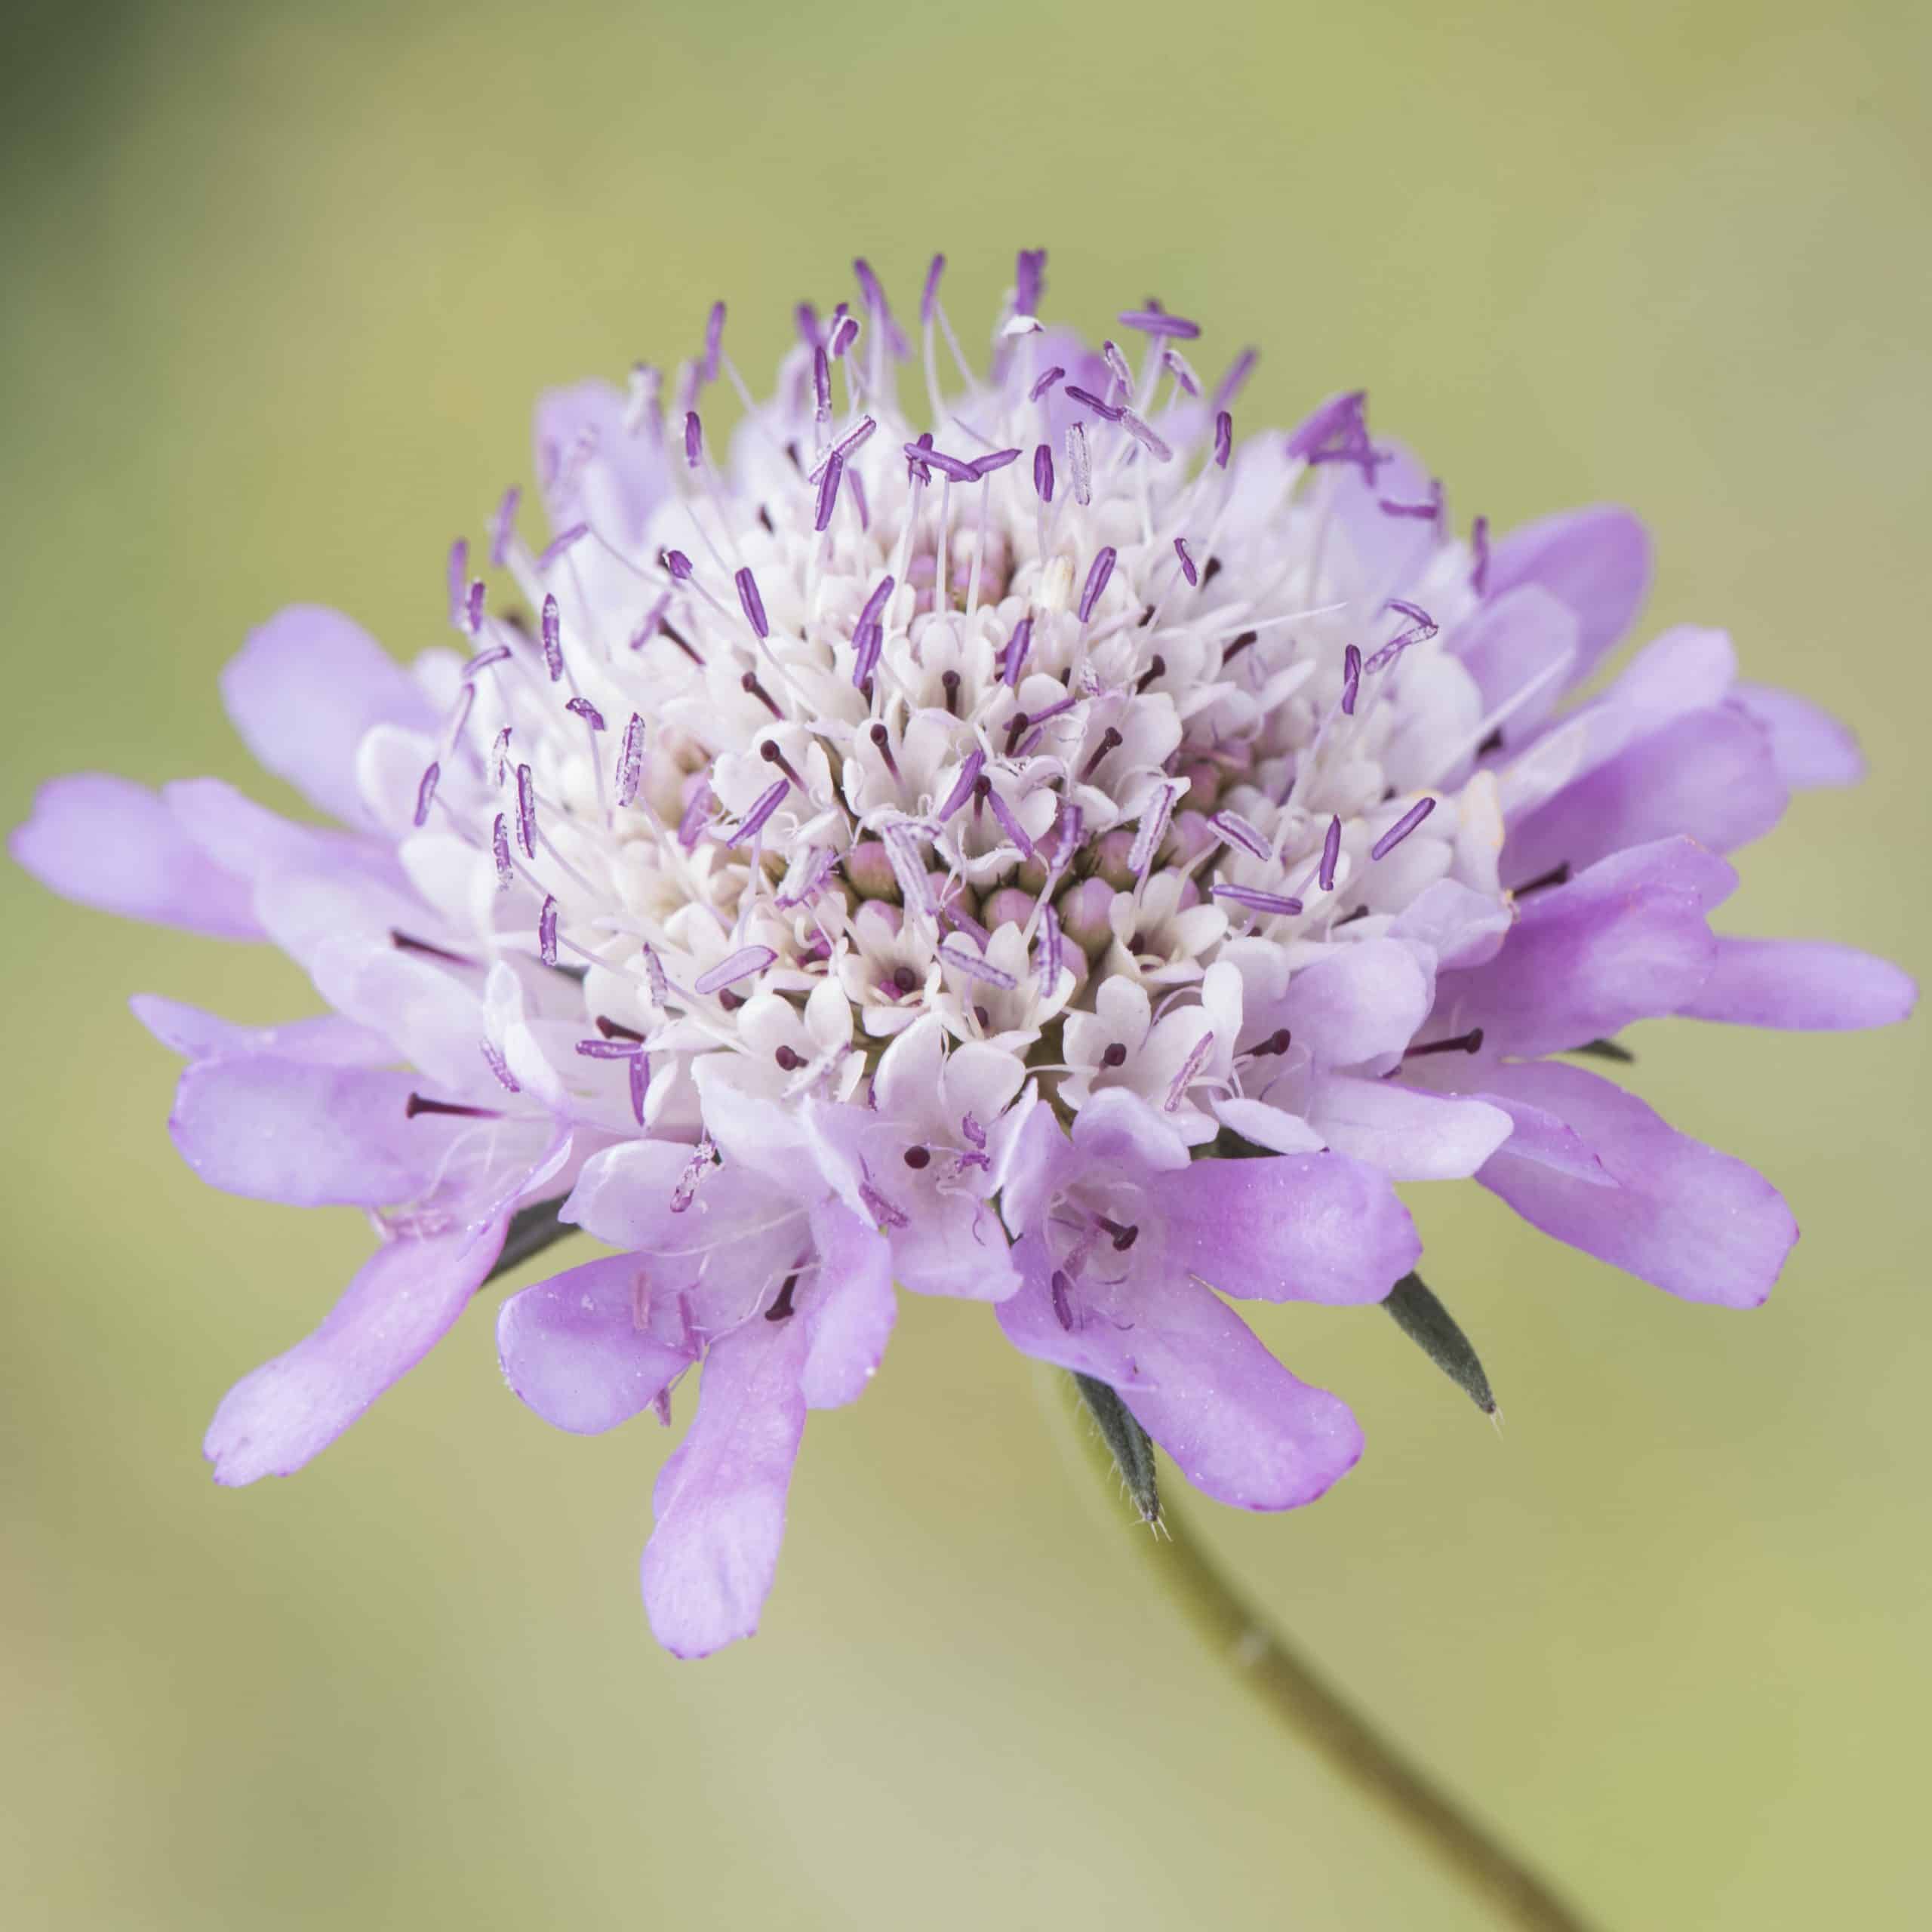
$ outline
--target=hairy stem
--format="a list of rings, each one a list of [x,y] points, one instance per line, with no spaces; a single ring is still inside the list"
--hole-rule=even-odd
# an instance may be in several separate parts
[[[1590,1932],[1589,1924],[1534,1871],[1360,1713],[1273,1629],[1209,1555],[1168,1502],[1161,1512],[1166,1539],[1139,1535],[1132,1539],[1140,1559],[1217,1655],[1289,1733],[1310,1748],[1497,1912],[1500,1922],[1534,1932]],[[1097,1438],[1085,1444],[1097,1467],[1113,1473],[1112,1452]]]

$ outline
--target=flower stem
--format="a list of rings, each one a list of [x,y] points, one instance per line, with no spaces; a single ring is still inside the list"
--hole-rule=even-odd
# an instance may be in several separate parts
[[[1169,1505],[1161,1512],[1166,1537],[1135,1537],[1141,1560],[1213,1651],[1288,1732],[1309,1747],[1498,1912],[1500,1922],[1534,1932],[1591,1932],[1588,1922],[1348,1702],[1264,1620]],[[1112,1459],[1093,1429],[1078,1429],[1096,1465],[1113,1474]]]

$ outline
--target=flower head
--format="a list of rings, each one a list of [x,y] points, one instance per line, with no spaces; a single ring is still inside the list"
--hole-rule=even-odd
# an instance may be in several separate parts
[[[1309,1500],[1359,1453],[1346,1408],[1281,1369],[1220,1297],[1377,1300],[1417,1258],[1392,1181],[1475,1176],[1540,1227],[1682,1295],[1742,1305],[1767,1293],[1795,1231],[1770,1186],[1562,1055],[1652,1014],[1835,1027],[1900,1017],[1912,990],[1895,970],[1835,946],[1715,937],[1707,921],[1735,877],[1721,856],[1770,829],[1795,788],[1858,775],[1845,734],[1800,699],[1740,684],[1721,635],[1666,632],[1595,699],[1572,700],[1642,601],[1649,544],[1632,517],[1604,506],[1459,535],[1441,484],[1342,394],[1287,432],[1236,433],[1247,353],[1211,384],[1195,368],[1196,324],[1148,303],[1097,349],[1044,321],[1044,256],[1026,252],[977,367],[945,313],[936,260],[909,327],[862,261],[855,301],[800,316],[771,398],[751,402],[712,310],[700,353],[675,371],[552,392],[538,409],[536,469],[548,534],[526,537],[517,491],[446,564],[452,648],[401,669],[346,617],[302,608],[263,626],[223,677],[223,698],[250,748],[337,823],[298,826],[205,780],[149,792],[99,775],[50,784],[12,850],[57,890],[112,910],[280,946],[306,967],[329,1010],[321,1019],[251,1029],[156,1001],[137,1011],[189,1060],[171,1128],[198,1173],[238,1192],[369,1210],[385,1244],[320,1331],[230,1395],[208,1444],[223,1481],[298,1467],[420,1356],[508,1252],[567,1222],[619,1248],[511,1300],[499,1336],[511,1386],[559,1427],[594,1430],[670,1404],[680,1375],[704,1364],[695,1421],[660,1479],[645,1591],[660,1637],[689,1654],[749,1632],[770,1584],[805,1412],[856,1396],[879,1362],[901,1287],[990,1300],[1018,1346],[1109,1386],[1202,1487],[1257,1509]]]

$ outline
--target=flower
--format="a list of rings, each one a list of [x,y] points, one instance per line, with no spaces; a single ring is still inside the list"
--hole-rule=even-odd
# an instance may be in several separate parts
[[[297,608],[258,630],[223,677],[223,699],[250,749],[336,823],[292,824],[211,780],[145,789],[93,774],[48,785],[11,850],[57,891],[106,909],[283,947],[309,972],[326,1013],[259,1029],[149,999],[136,1012],[188,1061],[171,1128],[205,1179],[258,1197],[368,1210],[383,1243],[321,1329],[229,1395],[207,1445],[223,1482],[297,1468],[422,1356],[489,1275],[574,1226],[617,1248],[509,1300],[498,1337],[511,1387],[547,1421],[582,1432],[671,1410],[679,1378],[702,1364],[695,1417],[660,1479],[643,1589],[660,1639],[694,1655],[751,1632],[771,1586],[806,1413],[855,1398],[880,1364],[900,1288],[989,1300],[1017,1346],[1109,1387],[1201,1487],[1246,1507],[1287,1508],[1321,1494],[1360,1453],[1347,1408],[1277,1364],[1222,1297],[1377,1301],[1418,1258],[1394,1181],[1475,1177],[1541,1229],[1684,1296],[1743,1306],[1767,1293],[1795,1231],[1770,1186],[1571,1060],[1650,1015],[1832,1028],[1899,1019],[1913,993],[1897,969],[1832,943],[1717,937],[1707,921],[1735,880],[1723,855],[1770,829],[1795,789],[1858,777],[1849,738],[1801,699],[1743,684],[1718,633],[1667,632],[1595,699],[1574,699],[1641,603],[1650,549],[1635,519],[1610,506],[1458,535],[1439,480],[1370,430],[1362,393],[1334,396],[1290,432],[1234,433],[1250,352],[1211,388],[1189,360],[1198,325],[1149,303],[1097,349],[1043,321],[1044,255],[1026,251],[976,371],[928,277],[910,331],[862,260],[856,303],[801,309],[774,392],[723,434],[724,307],[678,371],[552,392],[537,409],[536,469],[549,534],[526,541],[516,491],[447,564],[456,639],[404,670],[345,617]]]

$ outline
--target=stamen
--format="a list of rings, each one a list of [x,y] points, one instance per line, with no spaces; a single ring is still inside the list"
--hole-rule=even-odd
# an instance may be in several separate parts
[[[700,419],[695,410],[686,413],[684,425],[684,446],[688,467],[694,470],[699,467],[703,453],[703,434]]]
[[[814,531],[823,532],[828,528],[833,516],[844,468],[844,460],[835,453],[830,458],[820,483],[814,514]],[[749,578],[748,570],[742,574]]]
[[[1274,1057],[1285,1054],[1292,1043],[1292,1035],[1289,1029],[1282,1027],[1278,1029],[1264,1041],[1250,1050],[1251,1057]]]
[[[1103,546],[1095,556],[1086,578],[1078,609],[1078,617],[1083,624],[1089,620],[1096,603],[1105,589],[1114,570],[1117,552],[1113,546]]]
[[[511,657],[512,654],[508,646],[497,645],[470,658],[464,666],[463,675],[466,681],[471,681],[485,669]]]
[[[1117,317],[1121,325],[1153,337],[1183,340],[1197,340],[1201,332],[1198,325],[1186,318],[1148,308],[1123,312]]]
[[[1358,700],[1362,664],[1361,654],[1356,645],[1351,644],[1346,648],[1344,658],[1344,684],[1341,701],[1341,710],[1345,715],[1353,716]]]
[[[628,1094],[635,1122],[641,1126],[645,1123],[647,1101],[651,1074],[649,1057],[641,1051],[630,1059],[627,1065]]]
[[[789,792],[791,780],[782,777],[758,797],[728,843],[733,848],[757,836]]]
[[[525,762],[517,766],[516,783],[518,842],[526,859],[535,859],[536,819],[531,768]]]
[[[1065,369],[1059,365],[1054,365],[1042,373],[1034,382],[1029,390],[1028,401],[1036,404],[1055,384],[1063,380],[1066,374]]]
[[[975,478],[983,478],[1007,466],[1016,460],[1023,452],[1017,447],[998,450],[973,460],[969,466]]]
[[[1164,1101],[1163,1111],[1171,1113],[1177,1110],[1189,1088],[1215,1044],[1215,1035],[1211,1030],[1204,1034],[1192,1050],[1174,1076]],[[1116,1240],[1115,1246],[1119,1247],[1123,1244]]]
[[[960,673],[955,669],[949,669],[942,674],[941,681],[945,698],[945,707],[949,715],[958,716],[958,698],[961,681]]]
[[[492,834],[492,848],[499,891],[507,891],[513,882],[514,873],[511,859],[506,815],[500,812],[494,817]]]
[[[502,497],[493,520],[488,555],[492,568],[503,568],[514,534],[514,525],[521,494],[519,487],[512,486]]]
[[[405,1109],[406,1119],[426,1115],[489,1119],[497,1119],[504,1117],[498,1110],[429,1099],[414,1091],[407,1097]]]
[[[1174,540],[1174,548],[1180,561],[1185,579],[1191,588],[1198,585],[1198,574],[1184,537],[1177,537]]]
[[[626,1040],[581,1039],[574,1043],[574,1051],[580,1057],[605,1061],[629,1059],[638,1056],[641,1050],[638,1045]]]
[[[715,382],[718,377],[722,334],[726,315],[726,305],[721,300],[713,303],[707,319],[702,368],[703,380],[707,383]]]
[[[688,852],[694,850],[709,818],[710,807],[715,799],[708,782],[702,780],[688,801],[681,817],[677,835],[681,846]]]
[[[1242,815],[1225,808],[1209,817],[1208,823],[1225,841],[1238,846],[1257,858],[1267,860],[1272,856],[1272,848],[1259,829]]]
[[[983,777],[975,787],[976,795],[983,793],[995,818],[1011,841],[1020,848],[1024,859],[1031,861],[1036,855],[1036,849],[1032,838],[1006,804],[998,790],[992,786],[990,781]]]
[[[1124,1224],[1108,1216],[1097,1214],[1094,1217],[1096,1225],[1112,1236],[1112,1244],[1116,1251],[1124,1252],[1131,1248],[1140,1230],[1137,1224]]]
[[[641,783],[646,727],[641,715],[633,713],[627,726],[620,754],[616,774],[616,803],[620,808],[628,808],[634,803]]]
[[[1063,1330],[1071,1332],[1075,1325],[1070,1301],[1071,1281],[1065,1272],[1056,1269],[1051,1276],[1051,1297],[1054,1315]]]
[[[1226,900],[1247,909],[1267,915],[1295,915],[1303,911],[1303,901],[1294,897],[1224,881],[1216,881],[1211,888],[1211,896]]]
[[[942,943],[937,949],[937,957],[971,978],[1007,991],[1014,990],[1018,983],[1016,977],[977,954],[969,953],[957,947],[949,940]]]
[[[1332,891],[1334,888],[1336,869],[1339,857],[1342,833],[1342,824],[1339,815],[1332,817],[1324,836],[1323,849],[1318,874],[1318,883],[1322,891]]]
[[[1092,410],[1095,414],[1108,421],[1117,422],[1121,420],[1122,411],[1085,388],[1069,383],[1064,392],[1070,398]]]
[[[1225,471],[1228,466],[1232,445],[1232,420],[1231,414],[1223,408],[1217,413],[1214,423],[1214,460],[1215,466]]]
[[[735,581],[741,605],[749,623],[761,641],[769,636],[769,623],[756,582],[750,567],[742,567],[735,574]]]
[[[1489,526],[1487,515],[1478,515],[1474,519],[1471,535],[1472,558],[1469,584],[1473,592],[1478,598],[1484,595],[1490,560]]]
[[[771,1306],[764,1312],[764,1319],[770,1322],[779,1322],[789,1318],[795,1312],[792,1298],[798,1277],[795,1272],[785,1278],[778,1295]]]
[[[774,718],[783,722],[784,712],[762,685],[754,672],[746,671],[740,679],[740,688],[762,703]]]
[[[479,579],[472,582],[469,586],[466,613],[466,627],[471,635],[475,635],[481,629],[485,604],[486,587],[482,580]]]
[[[1212,401],[1217,409],[1223,408],[1235,398],[1244,386],[1258,360],[1259,351],[1250,346],[1241,351],[1218,383]]]
[[[481,1054],[492,1075],[506,1091],[513,1094],[522,1091],[520,1084],[513,1076],[505,1057],[487,1037],[479,1041]]]
[[[535,565],[539,574],[546,573],[589,532],[588,523],[579,523],[559,533],[537,557]]]
[[[1124,742],[1123,736],[1117,728],[1109,725],[1104,731],[1097,745],[1078,774],[1078,783],[1088,782],[1101,762]]]
[[[420,828],[426,823],[440,775],[440,764],[432,760],[425,769],[419,784],[413,820],[414,826]]]
[[[949,820],[966,802],[978,783],[986,761],[984,752],[976,747],[964,761],[958,778],[935,814],[942,823]]]
[[[680,549],[668,549],[663,552],[660,560],[675,581],[682,583],[689,581],[694,575],[694,567],[688,556]]]
[[[1039,961],[1039,988],[1041,998],[1050,998],[1057,986],[1062,968],[1063,943],[1060,923],[1055,909],[1049,904],[1044,909],[1038,943]]]
[[[1032,721],[1025,711],[1017,711],[1010,721],[1004,755],[1009,758],[1015,755],[1016,747]]]
[[[1484,1029],[1478,1026],[1464,1034],[1438,1041],[1409,1047],[1404,1054],[1404,1060],[1446,1052],[1463,1051],[1472,1056],[1481,1050],[1484,1036]]]
[[[1016,688],[1030,645],[1033,623],[1030,613],[1019,620],[1004,650],[1001,678],[1008,688]],[[1014,740],[1010,737],[1007,754],[1011,756]],[[1017,715],[1023,720],[1024,712]]]
[[[565,708],[567,712],[583,719],[593,732],[601,733],[606,729],[605,721],[601,714],[589,700],[580,697],[574,697],[566,702]]]
[[[545,966],[555,967],[558,963],[557,930],[558,906],[554,897],[546,895],[540,913],[538,931],[540,956]]]
[[[1173,455],[1172,448],[1131,409],[1123,409],[1121,421],[1131,435],[1158,461],[1164,463],[1171,460]]]
[[[560,614],[557,600],[553,594],[546,594],[542,608],[540,627],[543,651],[550,679],[554,682],[561,679],[565,667],[560,641]]]
[[[1371,848],[1371,859],[1377,861],[1384,857],[1423,823],[1434,810],[1437,801],[1432,797],[1425,797],[1411,809]]]
[[[1090,454],[1084,423],[1077,421],[1069,426],[1066,432],[1066,452],[1075,501],[1082,507],[1090,505],[1091,492],[1091,475]]]
[[[666,638],[685,652],[694,663],[702,665],[705,661],[700,653],[676,627],[667,620],[660,620],[659,627]]]
[[[694,983],[694,990],[700,996],[709,996],[767,969],[778,957],[774,949],[767,946],[753,945],[741,948],[700,976]]]
[[[1176,794],[1182,788],[1171,783],[1164,783],[1155,786],[1155,797],[1151,807],[1143,808],[1139,827],[1128,857],[1128,870],[1137,877],[1144,875],[1166,833]]]
[[[875,721],[869,727],[868,736],[878,752],[886,768],[896,781],[901,780],[902,777],[892,753],[888,728],[881,721]]]

